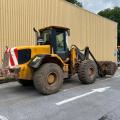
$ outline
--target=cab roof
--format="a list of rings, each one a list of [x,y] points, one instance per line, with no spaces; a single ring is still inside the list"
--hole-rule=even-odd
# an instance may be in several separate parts
[[[56,26],[47,26],[49,27],[45,27],[41,29],[38,30],[41,31],[51,29],[61,29],[66,30],[70,30],[70,29],[66,27]]]

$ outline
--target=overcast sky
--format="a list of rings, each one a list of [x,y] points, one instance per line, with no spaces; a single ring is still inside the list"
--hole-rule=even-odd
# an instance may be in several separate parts
[[[120,0],[77,0],[83,3],[83,7],[86,9],[95,13],[97,13],[102,10],[108,8],[112,8],[116,6],[120,6]]]

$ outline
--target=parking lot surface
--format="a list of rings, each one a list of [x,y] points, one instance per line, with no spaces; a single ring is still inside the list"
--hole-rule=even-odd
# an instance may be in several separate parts
[[[0,120],[120,120],[120,72],[118,71],[115,76],[111,77],[102,78],[98,78],[97,80],[94,84],[88,85],[82,85],[78,79],[76,77],[69,81],[64,82],[63,86],[59,92],[55,94],[47,96],[44,96],[40,94],[36,91],[34,87],[24,87],[20,85],[20,84],[16,82],[12,82],[3,84],[0,85]]]

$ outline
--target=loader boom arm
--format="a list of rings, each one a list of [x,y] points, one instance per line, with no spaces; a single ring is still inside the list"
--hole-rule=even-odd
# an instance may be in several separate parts
[[[78,61],[90,60],[88,59],[90,59],[90,55],[91,57],[96,64],[98,71],[98,73],[100,77],[104,77],[106,75],[114,75],[117,69],[117,65],[113,62],[109,61],[100,61],[100,62],[96,60],[95,56],[93,55],[89,48],[90,47],[85,47],[85,49],[83,50],[81,50],[75,45],[72,45],[73,48],[74,46],[77,52],[78,57]],[[82,51],[83,51],[85,52],[83,53]]]

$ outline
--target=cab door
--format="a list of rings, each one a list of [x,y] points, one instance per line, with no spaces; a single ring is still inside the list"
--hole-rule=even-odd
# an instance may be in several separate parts
[[[64,30],[56,30],[55,34],[56,33],[55,35],[56,47],[55,53],[58,54],[64,61],[67,57],[68,59],[69,54],[69,51],[67,47],[66,40],[66,31]]]

